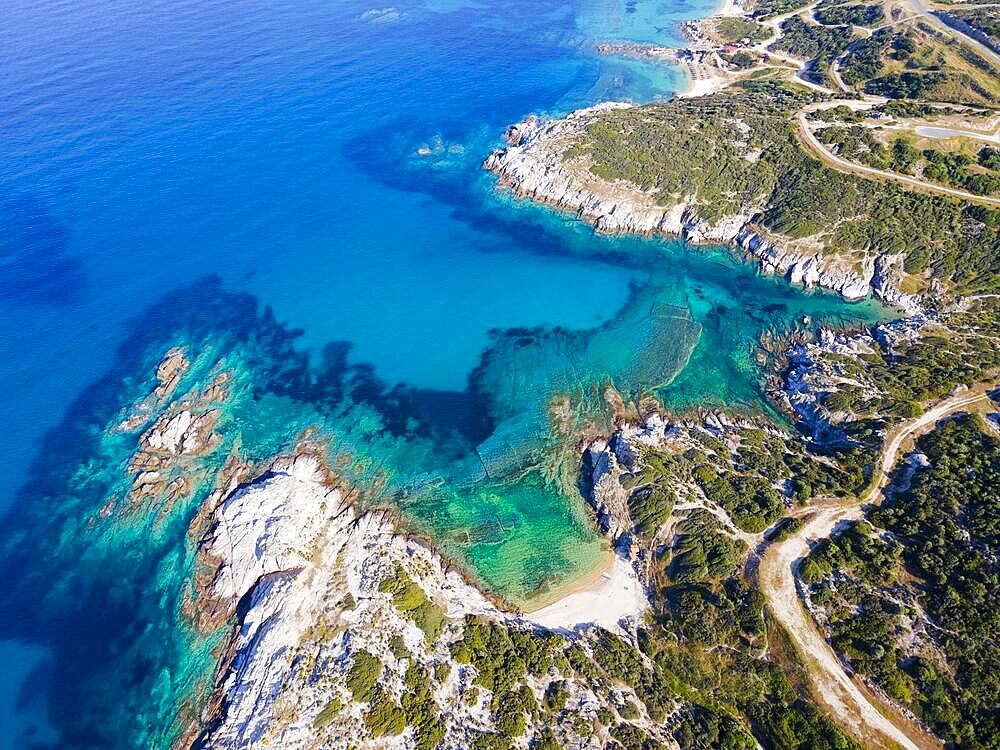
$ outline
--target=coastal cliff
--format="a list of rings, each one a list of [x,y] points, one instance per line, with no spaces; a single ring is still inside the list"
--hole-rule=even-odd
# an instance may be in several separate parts
[[[635,109],[634,105],[611,101],[574,112],[564,118],[552,120],[531,116],[507,129],[507,146],[490,154],[483,166],[497,175],[502,184],[512,189],[517,195],[573,212],[594,226],[597,232],[676,236],[692,243],[733,244],[758,261],[763,272],[784,275],[791,283],[833,290],[849,300],[862,299],[872,294],[912,314],[921,308],[916,298],[897,289],[901,257],[887,253],[867,254],[860,263],[825,254],[815,243],[796,241],[767,230],[753,220],[765,208],[764,201],[741,203],[736,210],[710,220],[705,217],[704,207],[696,194],[666,204],[654,190],[644,190],[625,179],[610,181],[594,174],[592,159],[576,150],[581,139],[603,114],[614,111]],[[742,123],[733,126],[737,131],[748,126]],[[745,157],[750,160],[760,155],[749,153]]]
[[[436,638],[446,623],[470,615],[485,615],[502,620],[506,617],[426,546],[397,533],[390,517],[381,511],[358,512],[316,454],[303,453],[277,460],[259,478],[236,490],[220,504],[205,552],[219,564],[207,595],[228,604],[233,613],[243,599],[232,659],[222,681],[222,708],[204,737],[205,748],[253,747],[277,741],[281,747],[311,747],[320,734],[328,738],[327,747],[349,747],[362,727],[340,732],[361,721],[361,704],[353,705],[348,676],[355,655],[361,652],[384,656],[396,664],[448,660],[447,639]],[[385,581],[403,586],[416,607],[401,606]],[[458,677],[440,686],[437,697],[441,702],[460,687]],[[386,689],[402,693],[402,674],[387,676]],[[462,713],[456,727],[473,718]],[[343,705],[343,715],[329,708]]]

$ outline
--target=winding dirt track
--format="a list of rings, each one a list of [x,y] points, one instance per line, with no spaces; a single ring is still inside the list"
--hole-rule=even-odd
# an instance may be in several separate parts
[[[842,159],[830,151],[815,137],[806,120],[806,113],[815,109],[816,105],[809,105],[796,115],[797,125],[796,133],[801,143],[827,166],[840,172],[851,173],[870,178],[891,180],[922,192],[950,196],[994,208],[1000,208],[1000,200],[930,182],[914,177],[877,169]],[[816,0],[809,5],[760,21],[774,32],[772,37],[753,46],[757,52],[776,58],[796,68],[793,74],[795,82],[826,95],[835,97],[850,92],[839,72],[839,64],[854,44],[853,42],[834,62],[829,69],[838,91],[806,79],[805,72],[810,62],[772,49],[774,45],[783,35],[781,27],[785,20],[794,16],[815,20],[813,13],[820,0]],[[871,29],[860,28],[867,34],[918,18],[924,18],[962,43],[971,45],[995,64],[1000,66],[1000,56],[979,42],[945,23],[921,4],[920,0],[910,0],[915,13]],[[862,94],[862,100],[881,103],[885,99]]]
[[[797,130],[801,141],[813,154],[830,167],[839,171],[857,174],[871,178],[892,180],[919,191],[942,194],[995,208],[1000,207],[1000,199],[977,195],[969,192],[932,183],[917,178],[877,169],[845,160],[829,151],[815,136],[807,124],[805,110],[797,115]]]
[[[890,748],[901,747],[914,750],[940,747],[940,743],[894,712],[876,704],[860,686],[847,675],[840,661],[805,609],[798,595],[795,573],[798,563],[810,550],[810,541],[828,537],[839,523],[863,517],[861,505],[877,499],[888,479],[902,446],[910,439],[930,430],[937,421],[987,399],[985,386],[945,399],[917,418],[892,431],[884,445],[870,486],[856,502],[820,509],[814,512],[799,531],[786,539],[769,547],[764,554],[758,570],[759,585],[776,619],[783,625],[804,660],[816,695],[843,727],[855,734],[867,747]]]

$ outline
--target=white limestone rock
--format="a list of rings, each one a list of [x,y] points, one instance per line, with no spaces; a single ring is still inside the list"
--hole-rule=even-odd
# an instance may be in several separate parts
[[[508,147],[492,152],[483,164],[518,195],[571,211],[594,226],[597,231],[606,233],[663,234],[681,237],[694,243],[734,244],[759,261],[762,272],[784,275],[792,284],[833,290],[849,300],[860,300],[873,294],[913,315],[921,309],[916,297],[900,292],[896,285],[898,257],[884,254],[867,256],[860,269],[842,267],[816,250],[807,252],[779,237],[766,236],[750,221],[763,207],[747,205],[734,214],[710,222],[700,217],[696,197],[691,195],[674,205],[661,205],[653,193],[621,180],[609,182],[593,175],[583,157],[568,161],[563,156],[599,112],[633,106],[626,103],[610,102],[573,112],[564,118],[552,120],[531,116],[507,129]]]
[[[223,600],[241,597],[263,575],[299,568],[309,563],[330,523],[340,516],[342,525],[353,520],[353,512],[344,505],[341,490],[325,485],[316,458],[304,454],[269,472],[255,482],[232,493],[217,510],[217,522],[209,552],[212,557],[223,561],[216,576],[213,588],[216,597]]]
[[[144,438],[144,442],[150,449],[167,452],[175,455],[181,452],[184,437],[191,425],[193,417],[190,411],[185,409],[174,415],[166,415],[156,422]]]
[[[219,567],[208,594],[234,605],[250,594],[235,637],[235,655],[222,682],[223,706],[203,737],[205,748],[349,748],[363,735],[362,706],[354,704],[343,683],[354,652],[362,648],[392,662],[389,638],[398,634],[416,657],[427,664],[447,659],[447,633],[432,644],[379,587],[384,578],[394,575],[398,565],[445,614],[456,620],[473,613],[500,619],[513,618],[502,612],[422,543],[397,534],[390,518],[380,511],[358,514],[314,455],[306,454],[278,460],[260,478],[232,492],[215,510],[215,527],[207,544],[207,558],[217,560]],[[338,725],[326,730],[313,722],[333,698],[346,705]],[[464,702],[451,700],[460,710],[452,728],[458,737],[451,746],[462,747],[461,735],[476,723],[463,719]],[[384,747],[412,747],[412,738],[405,733]]]
[[[838,360],[826,355],[833,354],[854,358],[877,351],[890,352],[900,345],[915,341],[930,320],[924,313],[919,314],[876,326],[865,331],[843,332],[823,329],[817,342],[795,344],[786,353],[789,364],[781,393],[786,404],[817,439],[848,415],[832,413],[823,405],[827,395],[845,386],[861,390],[866,399],[881,397],[879,389],[865,377],[846,370]]]
[[[209,445],[209,434],[220,413],[218,409],[211,409],[195,416],[189,409],[184,409],[174,414],[163,414],[140,440],[143,450],[169,454],[173,456],[197,454]]]
[[[618,461],[615,453],[604,438],[596,438],[588,448],[585,459],[591,470],[591,483],[590,500],[595,510],[600,528],[613,542],[631,529],[632,524],[627,505],[628,493],[622,486],[618,479]]]

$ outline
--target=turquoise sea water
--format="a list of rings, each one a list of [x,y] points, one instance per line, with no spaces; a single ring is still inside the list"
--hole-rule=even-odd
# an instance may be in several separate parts
[[[304,428],[317,425],[332,454],[351,457],[347,475],[368,490],[364,502],[389,503],[502,595],[521,601],[586,569],[601,552],[573,483],[572,439],[554,429],[550,410],[565,397],[567,425],[606,428],[605,386],[612,383],[628,401],[654,391],[667,406],[678,409],[708,403],[761,408],[753,346],[762,331],[799,325],[803,317],[843,323],[874,319],[879,310],[789,288],[779,280],[762,278],[721,249],[690,250],[675,242],[599,237],[572,219],[512,200],[478,166],[508,124],[531,112],[556,114],[605,99],[649,100],[669,94],[682,78],[676,69],[595,56],[594,42],[609,39],[677,43],[676,21],[710,13],[710,2],[585,0],[562,3],[429,1],[380,6],[333,0],[126,3],[121,0],[13,0],[0,27],[0,317],[0,404],[7,479],[0,488],[0,569],[6,582],[0,609],[0,747],[165,748],[183,726],[177,710],[204,695],[220,634],[193,634],[180,612],[194,568],[187,526],[206,488],[170,508],[144,507],[102,517],[98,509],[122,494],[135,437],[108,432],[123,407],[149,390],[152,369],[165,348],[180,342],[199,355],[182,388],[203,384],[222,360],[236,380],[219,427],[224,445],[196,468],[208,480],[233,445],[257,461],[286,448]]]

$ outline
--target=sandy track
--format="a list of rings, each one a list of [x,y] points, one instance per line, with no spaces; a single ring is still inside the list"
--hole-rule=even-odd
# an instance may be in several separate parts
[[[908,440],[932,428],[937,421],[986,399],[984,386],[946,399],[917,418],[892,431],[884,446],[870,486],[856,503],[820,509],[814,512],[798,532],[765,550],[758,572],[759,584],[775,617],[786,629],[804,661],[816,694],[841,725],[852,731],[866,746],[883,748],[902,747],[911,750],[940,747],[940,743],[899,716],[888,716],[846,673],[839,659],[818,629],[799,598],[795,574],[798,563],[809,551],[811,541],[828,537],[840,523],[863,517],[861,505],[876,499],[887,481],[901,449]]]
[[[924,181],[920,179],[869,167],[845,160],[833,154],[815,137],[806,120],[806,111],[797,114],[798,133],[802,142],[813,154],[830,167],[839,171],[857,174],[868,177],[891,180],[920,191],[947,195],[996,208],[1000,208],[1000,200]]]

